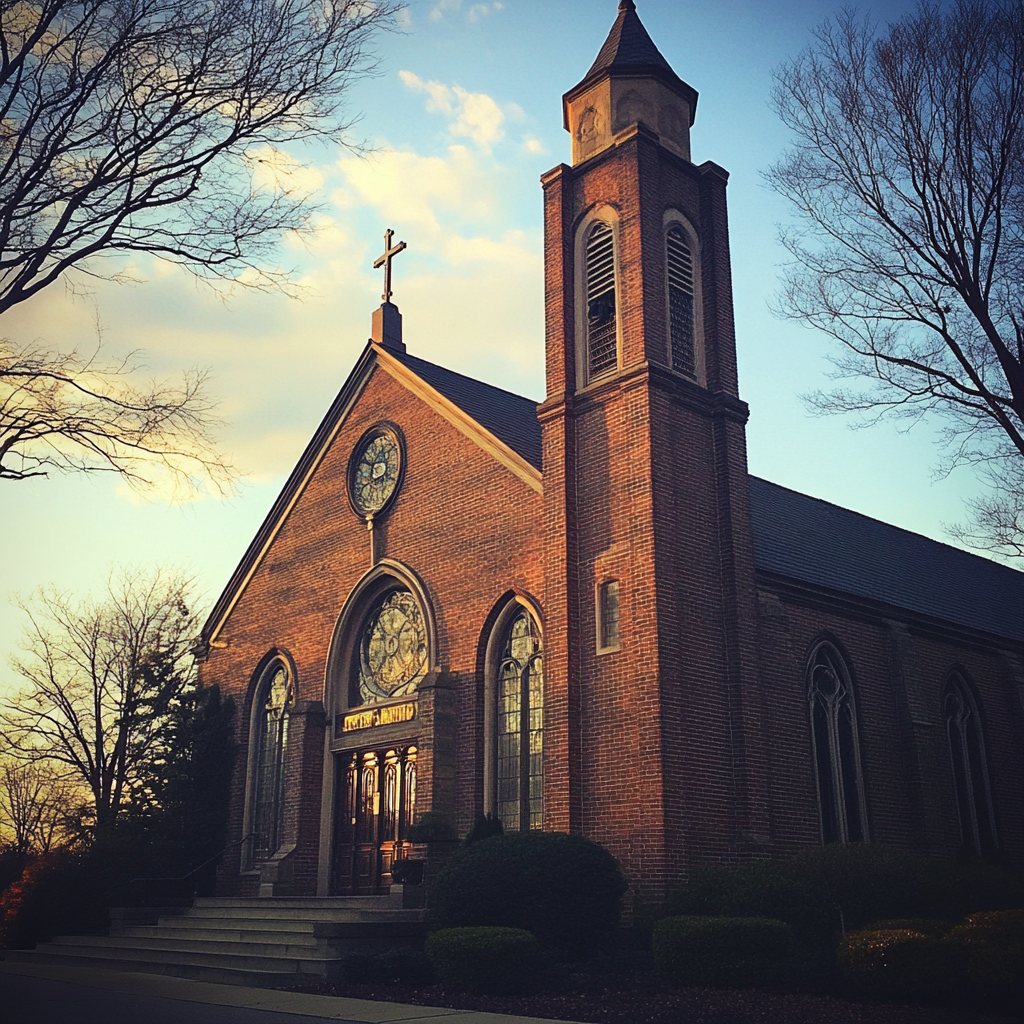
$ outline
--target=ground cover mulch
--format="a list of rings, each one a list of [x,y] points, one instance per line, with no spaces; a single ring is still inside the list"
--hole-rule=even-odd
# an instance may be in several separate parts
[[[1010,1024],[1024,1020],[1024,1007],[1014,1007],[1013,1016],[975,1007],[915,1006],[845,1000],[834,995],[836,982],[823,979],[809,991],[720,990],[709,988],[674,988],[661,979],[653,968],[649,953],[637,950],[620,950],[612,954],[598,955],[584,962],[549,960],[535,993],[519,995],[487,995],[456,992],[437,984],[347,982],[315,989],[318,993],[372,1000],[483,1011],[584,1024],[826,1024]]]
[[[803,994],[690,988],[642,992],[611,989],[581,993],[555,993],[518,996],[468,995],[444,990],[440,985],[411,988],[396,986],[344,985],[325,993],[366,999],[486,1011],[545,1019],[581,1022],[585,1024],[801,1024],[1005,1024],[1014,1019],[964,1008],[932,1007],[850,1002],[830,997]]]

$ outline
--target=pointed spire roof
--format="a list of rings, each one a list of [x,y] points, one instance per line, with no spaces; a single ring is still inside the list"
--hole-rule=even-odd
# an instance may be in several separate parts
[[[641,67],[657,67],[674,75],[672,68],[656,46],[638,17],[634,0],[622,0],[619,4],[619,14],[597,58],[585,77],[589,78],[606,69],[628,67],[632,70]]]
[[[582,81],[565,95],[569,99],[604,76],[655,77],[686,96],[690,103],[691,124],[697,101],[697,92],[680,78],[656,46],[638,16],[634,0],[620,0],[617,18],[595,61]]]

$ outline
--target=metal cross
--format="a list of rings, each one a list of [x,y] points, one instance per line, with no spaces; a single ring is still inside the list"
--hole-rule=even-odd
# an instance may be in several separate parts
[[[392,293],[392,261],[393,257],[407,248],[407,244],[403,241],[392,247],[392,240],[395,233],[390,228],[385,231],[385,253],[374,262],[374,269],[378,269],[383,265],[385,269],[385,277],[384,292],[382,298],[385,303],[389,303]]]

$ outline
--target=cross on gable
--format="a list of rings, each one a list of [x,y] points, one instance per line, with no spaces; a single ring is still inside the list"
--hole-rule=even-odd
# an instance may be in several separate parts
[[[378,269],[383,265],[385,269],[385,283],[382,298],[384,303],[390,302],[392,291],[391,285],[392,279],[392,263],[393,257],[407,248],[407,244],[403,240],[392,247],[392,240],[395,234],[390,228],[385,231],[385,251],[383,255],[376,259],[373,265],[374,269]]]

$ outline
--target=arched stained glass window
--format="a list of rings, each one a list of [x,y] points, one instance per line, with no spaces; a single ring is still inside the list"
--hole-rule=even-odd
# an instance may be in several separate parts
[[[251,823],[251,860],[256,861],[265,860],[276,852],[280,842],[282,828],[286,779],[285,763],[287,749],[289,712],[294,702],[294,684],[289,670],[284,662],[275,659],[265,672],[257,689],[258,713],[255,740],[257,744]]]
[[[963,845],[980,855],[987,856],[995,852],[998,845],[988,776],[983,734],[978,709],[969,685],[959,673],[953,673],[947,682],[944,693],[944,710]]]
[[[427,670],[427,632],[422,610],[412,593],[404,589],[396,589],[388,592],[376,601],[364,621],[355,652],[353,702],[365,704],[406,696],[414,692]]]
[[[856,712],[848,668],[838,649],[824,641],[815,648],[808,666],[808,696],[810,708],[812,746],[815,766],[823,843],[852,843],[867,841],[867,821],[862,778]]]
[[[543,824],[543,675],[541,641],[532,618],[524,608],[511,622],[504,641],[502,660],[498,671],[496,771],[497,781],[497,814],[507,831],[541,829]]]
[[[593,226],[587,240],[586,249],[587,377],[590,382],[615,373],[618,363],[617,334],[617,312],[615,270],[614,237],[611,227],[601,220]]]
[[[666,237],[671,359],[673,369],[691,377],[696,375],[694,276],[693,258],[686,233],[680,224],[676,223],[669,227]]]

